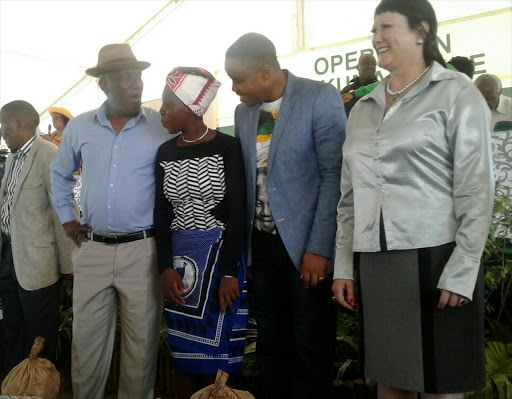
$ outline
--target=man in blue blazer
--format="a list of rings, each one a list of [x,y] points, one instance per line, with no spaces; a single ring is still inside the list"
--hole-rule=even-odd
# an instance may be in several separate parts
[[[339,93],[332,85],[296,77],[288,71],[280,68],[273,43],[262,34],[248,33],[240,38],[227,50],[225,68],[233,83],[232,88],[242,102],[235,111],[235,135],[241,140],[247,183],[247,219],[253,291],[255,298],[255,314],[258,327],[257,358],[261,369],[265,393],[270,398],[329,398],[332,385],[332,365],[335,337],[336,306],[331,298],[332,266],[336,228],[336,208],[340,195],[339,187],[342,161],[342,146],[345,136],[346,117]]]

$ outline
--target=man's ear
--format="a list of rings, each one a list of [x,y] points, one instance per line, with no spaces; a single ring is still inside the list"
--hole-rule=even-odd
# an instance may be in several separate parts
[[[273,69],[268,65],[263,65],[260,71],[260,73],[264,81],[266,82],[270,81],[273,73]]]
[[[98,82],[99,85],[102,91],[106,94],[108,93],[109,87],[107,79],[103,78],[100,78]]]

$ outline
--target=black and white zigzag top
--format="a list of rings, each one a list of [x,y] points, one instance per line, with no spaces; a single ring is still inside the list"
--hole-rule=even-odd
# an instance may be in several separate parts
[[[209,142],[183,147],[177,146],[178,137],[165,143],[158,150],[156,164],[156,194],[154,220],[158,260],[160,271],[171,266],[170,240],[171,230],[211,230],[217,228],[226,229],[221,274],[236,275],[236,270],[244,241],[245,189],[244,172],[239,141],[234,138],[218,132],[216,137]]]
[[[225,178],[223,157],[218,153],[210,156],[172,161],[161,161],[160,165],[164,170],[163,192],[168,201],[172,204],[174,215],[171,225],[171,230],[211,230],[219,227],[225,229],[228,224],[223,220],[216,219],[211,211],[225,198]]]

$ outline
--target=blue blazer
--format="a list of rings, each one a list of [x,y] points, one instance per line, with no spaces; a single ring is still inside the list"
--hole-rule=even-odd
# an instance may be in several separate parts
[[[317,81],[297,77],[285,70],[288,76],[283,98],[271,141],[267,173],[267,194],[272,212],[278,231],[292,261],[300,273],[305,251],[333,259],[336,228],[336,218],[337,206],[340,196],[340,183],[342,159],[342,147],[345,137],[346,117],[340,94],[332,85]],[[256,183],[256,138],[261,105],[249,107],[241,103],[235,110],[235,135],[241,142],[247,185],[247,205],[248,247],[250,250],[250,239],[255,211]]]

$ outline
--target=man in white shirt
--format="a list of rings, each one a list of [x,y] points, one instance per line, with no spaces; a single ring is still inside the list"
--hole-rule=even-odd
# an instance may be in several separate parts
[[[475,81],[475,86],[479,89],[486,101],[492,113],[491,118],[491,132],[493,131],[497,122],[504,121],[512,121],[512,99],[501,94],[502,92],[502,84],[500,80],[496,75],[488,74],[482,74]]]

